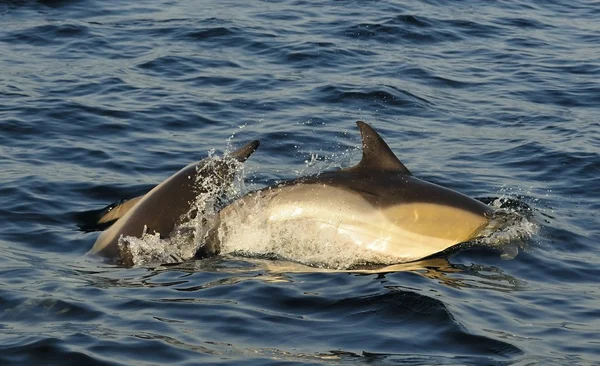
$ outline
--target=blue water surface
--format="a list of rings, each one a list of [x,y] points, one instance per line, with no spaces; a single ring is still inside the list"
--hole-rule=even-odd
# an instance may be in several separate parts
[[[599,0],[552,1],[390,1],[232,1],[0,0],[0,327],[0,364],[121,365],[181,364],[278,365],[356,364],[591,365],[600,363],[600,12]],[[370,122],[415,175],[478,198],[499,197],[531,209],[530,217],[540,228],[514,260],[502,260],[497,252],[473,249],[385,273],[301,272],[268,269],[275,261],[229,256],[188,261],[174,266],[149,265],[126,268],[85,256],[99,233],[78,230],[76,213],[99,208],[120,199],[141,194],[188,163],[256,138],[263,144],[247,163],[248,188],[261,187],[305,173],[312,162],[330,161],[345,167],[360,159],[356,119]]]

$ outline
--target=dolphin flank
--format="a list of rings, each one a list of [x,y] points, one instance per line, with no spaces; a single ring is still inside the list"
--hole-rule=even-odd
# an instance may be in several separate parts
[[[389,262],[401,263],[421,259],[443,251],[457,244],[477,238],[489,221],[492,209],[483,203],[457,192],[417,178],[403,165],[376,131],[366,123],[359,120],[358,125],[362,138],[362,158],[356,166],[338,171],[332,171],[289,181],[250,193],[227,206],[218,214],[218,223],[209,231],[206,242],[196,255],[203,256],[219,253],[233,231],[241,224],[253,220],[261,225],[299,224],[317,238],[326,231],[364,250],[386,257]]]

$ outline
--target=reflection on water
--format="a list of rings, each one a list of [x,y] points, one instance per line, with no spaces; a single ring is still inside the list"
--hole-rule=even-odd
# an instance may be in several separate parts
[[[296,262],[228,256],[221,256],[199,260],[193,260],[181,263],[136,268],[136,273],[144,273],[140,276],[135,276],[129,271],[123,270],[123,277],[115,278],[107,278],[102,276],[102,272],[82,272],[91,286],[98,287],[176,287],[176,291],[197,291],[217,286],[228,285],[250,280],[266,282],[295,282],[292,274],[311,273],[343,273],[361,275],[377,275],[377,278],[384,278],[389,274],[401,272],[410,272],[434,280],[443,285],[454,288],[467,288],[503,291],[518,291],[526,287],[526,282],[518,279],[506,273],[499,267],[479,264],[453,264],[448,258],[435,258],[387,266],[370,266],[348,270],[341,270],[311,267]],[[219,278],[198,285],[184,286],[191,282],[196,283],[195,279],[190,276],[195,273],[212,274]],[[176,280],[164,281],[163,276],[172,273]],[[109,272],[111,277],[115,274],[114,270]]]

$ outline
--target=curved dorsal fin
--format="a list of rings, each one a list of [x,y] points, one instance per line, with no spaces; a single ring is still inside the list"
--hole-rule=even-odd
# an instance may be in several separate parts
[[[362,137],[362,146],[363,152],[361,161],[357,165],[347,170],[369,170],[390,171],[399,172],[408,175],[412,175],[408,169],[404,166],[377,132],[373,128],[363,121],[356,121]]]

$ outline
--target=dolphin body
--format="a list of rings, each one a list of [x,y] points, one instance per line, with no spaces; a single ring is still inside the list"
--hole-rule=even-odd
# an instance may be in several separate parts
[[[106,224],[111,221],[117,220],[98,237],[93,247],[88,253],[117,259],[120,255],[118,243],[120,237],[132,236],[140,238],[144,233],[160,233],[161,237],[168,237],[178,225],[190,219],[189,215],[193,213],[195,200],[198,195],[212,188],[221,189],[231,184],[234,176],[235,166],[233,159],[243,163],[258,147],[260,142],[255,140],[248,143],[224,159],[205,159],[188,165],[155,187],[145,195],[109,207],[100,219],[97,224]],[[120,258],[126,262],[127,258]]]
[[[478,237],[486,226],[493,211],[489,206],[455,191],[417,178],[403,165],[376,131],[366,123],[359,121],[358,125],[362,138],[362,159],[356,166],[338,171],[332,171],[293,180],[250,193],[227,206],[219,212],[217,223],[208,233],[206,242],[196,255],[201,257],[219,253],[222,244],[228,240],[228,234],[250,219],[259,221],[259,225],[296,224],[317,238],[326,230],[367,250],[387,258],[390,263],[410,262],[441,252],[459,243],[470,241]]]

